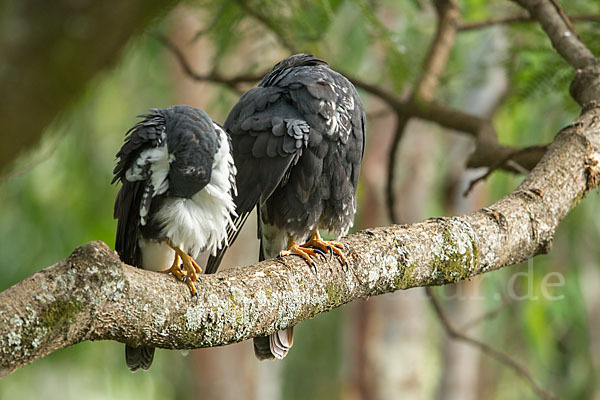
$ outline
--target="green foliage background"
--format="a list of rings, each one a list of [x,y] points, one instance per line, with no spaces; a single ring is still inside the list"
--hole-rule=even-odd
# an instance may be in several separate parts
[[[113,248],[116,225],[111,216],[116,187],[110,185],[115,153],[121,145],[125,131],[136,122],[135,116],[152,107],[165,107],[174,103],[173,77],[167,51],[148,33],[131,42],[118,67],[96,78],[76,104],[49,128],[38,150],[19,159],[11,172],[0,180],[0,290],[67,256],[73,248],[91,240],[103,240]],[[311,0],[264,0],[238,3],[234,1],[191,1],[187,7],[202,9],[208,37],[214,45],[213,65],[228,72],[262,71],[278,60],[262,60],[260,49],[275,46],[313,52],[327,59],[335,68],[401,93],[414,84],[435,25],[435,15],[427,2],[380,0]],[[586,308],[581,286],[583,266],[598,269],[600,230],[597,192],[593,192],[569,215],[558,230],[551,255],[534,258],[533,287],[537,300],[519,301],[483,324],[483,339],[519,358],[544,385],[568,399],[586,399],[599,394],[598,369],[594,369]],[[468,102],[468,95],[484,84],[490,68],[500,65],[508,72],[511,87],[494,120],[502,142],[519,147],[551,141],[555,133],[577,117],[578,107],[568,96],[568,86],[574,71],[554,52],[542,31],[533,24],[521,24],[503,28],[461,33],[441,85],[437,98],[462,109]],[[188,359],[175,352],[161,352],[149,372],[130,374],[124,365],[122,344],[109,342],[88,342],[59,351],[14,373],[0,382],[0,398],[120,399],[137,398],[154,399],[191,398],[202,395],[189,390],[195,372],[186,368]],[[340,341],[344,320],[344,308],[299,325],[296,345],[285,364],[283,392],[285,399],[329,399],[342,397],[343,354]],[[483,366],[494,373],[485,398],[506,399],[535,398],[528,386],[511,371],[485,358]],[[464,19],[474,21],[515,13],[520,10],[509,4],[469,0],[459,2]],[[489,310],[500,304],[496,294],[516,271],[528,271],[526,264],[488,274],[481,287]],[[486,183],[490,203],[512,190],[523,178],[498,171]],[[207,111],[221,123],[236,97],[224,87],[214,97]],[[559,301],[548,301],[539,292],[542,280],[548,272],[560,272],[566,284],[551,291],[565,297]],[[441,200],[448,171],[446,166],[436,171],[439,184],[427,206],[430,215],[443,215]],[[596,54],[600,54],[600,30],[597,24],[578,24],[578,33]],[[264,35],[253,59],[240,62],[236,55],[248,35]],[[500,60],[489,63],[489,41],[500,32],[509,45]],[[600,13],[600,3],[580,0],[568,3],[567,13]],[[167,33],[174,27],[172,17],[151,30]],[[361,92],[368,108],[374,103],[365,92]],[[379,146],[371,135],[367,146]],[[433,315],[428,315],[433,328],[438,326]],[[432,365],[432,374],[441,373]]]

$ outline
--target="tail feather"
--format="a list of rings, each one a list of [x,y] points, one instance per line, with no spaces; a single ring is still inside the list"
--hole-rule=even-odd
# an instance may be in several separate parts
[[[155,348],[146,346],[134,347],[126,345],[125,352],[126,363],[129,369],[133,372],[140,368],[144,370],[148,370],[152,363],[155,351]]]
[[[293,344],[293,326],[264,337],[253,338],[255,356],[260,360],[266,360],[283,359],[287,354]],[[260,243],[259,250],[259,261],[264,261],[268,256],[265,254],[264,241],[261,230],[261,226],[262,222],[260,214],[260,207],[257,207],[258,229],[258,235]]]
[[[259,337],[253,339],[255,355],[259,360],[266,360],[283,359],[287,354],[293,343],[293,327],[289,327],[284,330],[279,331],[266,337]]]

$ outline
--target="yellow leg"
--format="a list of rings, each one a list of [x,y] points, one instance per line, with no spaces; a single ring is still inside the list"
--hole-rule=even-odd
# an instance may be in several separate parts
[[[186,281],[186,276],[183,272],[179,264],[180,259],[179,255],[176,251],[175,254],[174,260],[171,267],[165,270],[159,271],[161,273],[171,273],[180,281]]]
[[[185,274],[181,273],[186,279],[181,279],[186,282],[189,287],[191,291],[193,296],[197,296],[197,291],[193,283],[198,280],[197,274],[202,273],[202,270],[191,256],[177,246],[175,246],[170,240],[166,243],[175,251],[176,256],[175,261],[178,261],[177,258],[181,258],[182,264],[183,269],[185,270]]]

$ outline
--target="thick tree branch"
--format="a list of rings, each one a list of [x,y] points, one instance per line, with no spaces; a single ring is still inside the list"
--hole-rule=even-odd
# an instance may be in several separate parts
[[[581,41],[578,37],[570,21],[566,15],[555,1],[547,0],[514,0],[521,6],[529,11],[530,15],[538,21],[550,39],[553,46],[560,55],[576,69],[581,69],[595,62],[595,57],[591,52]]]
[[[192,300],[185,286],[170,277],[121,264],[116,254],[100,242],[93,242],[78,249],[67,259],[41,271],[0,294],[0,375],[5,375],[58,349],[86,340],[115,340],[135,345],[144,344],[164,348],[193,348],[224,345],[273,332],[354,300],[413,287],[445,284],[516,263],[548,251],[557,225],[585,194],[598,185],[600,176],[600,106],[596,105],[585,110],[579,120],[559,133],[538,165],[516,190],[487,208],[461,216],[433,219],[410,225],[397,225],[358,232],[346,238],[350,263],[346,269],[336,260],[319,260],[314,271],[297,257],[269,260],[247,267],[230,269],[214,275],[202,275],[197,283],[200,299]]]

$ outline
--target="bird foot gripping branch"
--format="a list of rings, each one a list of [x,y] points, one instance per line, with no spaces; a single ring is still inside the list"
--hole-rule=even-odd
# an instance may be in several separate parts
[[[289,255],[297,255],[301,257],[309,263],[312,267],[316,266],[312,258],[319,254],[325,256],[328,252],[330,255],[330,260],[332,254],[336,254],[341,260],[344,266],[348,266],[348,260],[343,251],[341,250],[346,247],[342,243],[335,241],[327,241],[322,239],[318,231],[314,231],[307,242],[302,245],[298,245],[292,240],[289,245],[288,250],[281,251],[279,255],[281,257]]]
[[[327,241],[322,239],[318,231],[316,231],[311,234],[310,239],[303,246],[310,246],[314,248],[322,250],[323,252],[330,253],[330,255],[335,253],[343,262],[344,266],[348,266],[348,260],[343,251],[342,250],[346,248],[341,242],[335,241]]]
[[[160,271],[162,273],[172,273],[178,280],[186,283],[190,289],[192,296],[197,297],[198,295],[194,283],[198,280],[197,274],[202,273],[202,270],[193,258],[177,246],[174,245],[171,240],[168,240],[168,246],[175,251],[175,256],[172,266],[170,268]],[[179,262],[181,258],[181,267]]]

